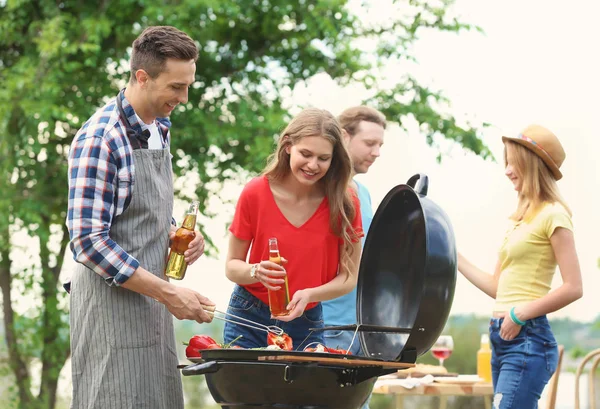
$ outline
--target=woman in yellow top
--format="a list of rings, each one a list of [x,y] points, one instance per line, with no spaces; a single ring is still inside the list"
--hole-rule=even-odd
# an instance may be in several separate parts
[[[556,181],[562,178],[560,168],[566,155],[558,139],[552,132],[538,125],[531,125],[516,137],[503,137],[506,176],[510,179],[518,193],[517,209],[510,217],[511,227],[506,233],[494,274],[489,275],[473,265],[459,253],[458,258],[458,269],[471,283],[496,300],[492,318],[490,322],[490,337],[492,348],[492,374],[494,390],[494,409],[537,409],[541,392],[556,368],[558,359],[557,344],[549,326],[546,314],[559,310],[582,296],[582,284],[580,268],[575,246],[570,211],[561,196]],[[552,279],[558,264],[563,282],[557,289],[550,291]]]

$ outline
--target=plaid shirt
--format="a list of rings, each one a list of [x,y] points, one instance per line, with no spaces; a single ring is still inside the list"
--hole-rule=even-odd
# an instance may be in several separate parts
[[[76,260],[97,273],[104,278],[109,285],[122,285],[139,266],[139,262],[109,237],[112,220],[124,212],[131,200],[135,171],[132,147],[126,135],[125,126],[120,117],[115,97],[110,102],[94,114],[80,129],[73,140],[68,158],[69,190],[67,224],[70,236],[70,247]],[[131,106],[121,92],[116,98],[122,98],[123,109],[133,129],[141,133],[141,127]],[[163,135],[163,148],[169,145],[169,132],[170,122],[165,118],[159,118],[157,123]]]

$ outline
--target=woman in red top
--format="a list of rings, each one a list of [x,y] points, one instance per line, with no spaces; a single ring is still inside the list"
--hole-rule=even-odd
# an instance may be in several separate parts
[[[358,200],[348,187],[351,175],[351,161],[343,142],[341,129],[335,117],[325,110],[311,108],[303,111],[293,119],[279,137],[278,145],[262,175],[250,181],[244,189],[238,201],[232,225],[226,265],[226,276],[236,284],[228,308],[229,313],[266,325],[277,325],[293,338],[295,348],[313,342],[323,342],[321,331],[311,333],[310,328],[323,327],[321,301],[336,298],[351,291],[357,282],[360,253],[360,238],[363,234]],[[229,342],[241,335],[238,345],[247,348],[266,346],[266,333],[227,322],[224,331],[225,342]],[[279,289],[287,275],[290,300],[287,308],[289,315],[273,317],[269,311],[268,289]],[[273,237],[277,238],[284,267],[269,261],[268,240]]]

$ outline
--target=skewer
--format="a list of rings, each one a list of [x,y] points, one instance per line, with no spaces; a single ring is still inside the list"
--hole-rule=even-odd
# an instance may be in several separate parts
[[[217,319],[235,324],[244,326],[262,331],[269,332],[279,336],[285,332],[282,329],[276,326],[272,325],[267,326],[242,317],[237,316],[230,313],[220,311],[216,309],[216,306],[212,306],[202,305],[202,309],[212,316]],[[235,321],[224,317],[228,316],[244,322]],[[220,314],[224,316],[222,316],[215,314]]]

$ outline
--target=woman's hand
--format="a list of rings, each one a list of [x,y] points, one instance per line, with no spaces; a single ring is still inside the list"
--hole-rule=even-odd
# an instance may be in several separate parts
[[[504,318],[503,322],[500,329],[500,337],[504,340],[508,341],[514,339],[520,332],[523,327],[513,322],[508,312],[506,312],[503,318]]]
[[[268,290],[280,290],[281,285],[285,283],[284,279],[287,273],[284,267],[268,260],[263,260],[258,265],[255,271],[255,278],[265,286]],[[287,260],[282,257],[281,260],[283,264],[287,263]]]
[[[271,316],[271,319],[275,319],[281,321],[289,322],[299,317],[303,314],[308,303],[312,301],[310,297],[310,292],[308,288],[303,290],[299,290],[295,292],[293,297],[289,304],[288,303],[287,310],[291,312],[285,316],[279,316],[275,317]]]

